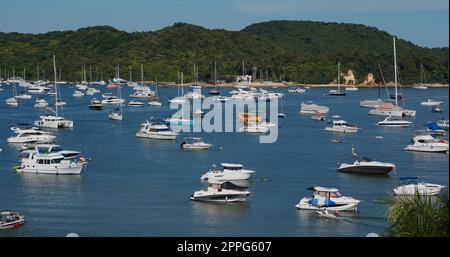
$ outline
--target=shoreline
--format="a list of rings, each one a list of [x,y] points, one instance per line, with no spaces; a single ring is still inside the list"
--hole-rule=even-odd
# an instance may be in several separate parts
[[[250,87],[259,88],[287,88],[292,86],[296,86],[314,88],[335,88],[339,85],[335,84],[301,84],[289,83],[269,82],[264,83],[252,83],[244,84]],[[380,85],[341,85],[342,88],[350,87],[354,86],[361,89],[369,89],[378,88]],[[241,85],[238,83],[223,83],[217,85],[217,88],[231,88]],[[429,88],[449,88],[449,84],[441,84],[435,83],[437,84],[432,84],[426,86]],[[158,84],[166,87],[170,87],[177,86],[174,82],[159,82]],[[203,88],[213,88],[216,87],[212,84],[204,83],[200,82],[199,85]],[[412,88],[419,85],[400,85],[400,87],[408,88]],[[188,87],[192,85],[192,83],[185,83],[181,86]],[[396,85],[386,85],[386,87],[392,88]],[[145,82],[146,83],[154,83],[153,81]]]

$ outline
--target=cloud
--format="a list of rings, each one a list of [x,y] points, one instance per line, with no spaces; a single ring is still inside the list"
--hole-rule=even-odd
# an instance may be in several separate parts
[[[449,4],[448,0],[362,0],[290,0],[266,1],[251,1],[238,1],[236,5],[237,10],[241,13],[257,15],[289,14],[319,12],[327,13],[334,12],[336,13],[341,12],[347,13],[356,12],[382,12],[399,11],[403,12],[412,11],[449,11]]]

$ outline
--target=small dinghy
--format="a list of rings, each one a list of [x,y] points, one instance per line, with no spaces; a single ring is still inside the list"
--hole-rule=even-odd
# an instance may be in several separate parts
[[[19,214],[20,213],[5,210],[0,212],[0,230],[3,229],[8,229],[17,227],[23,224],[24,222],[24,216]]]
[[[341,219],[340,218],[340,214],[339,216],[338,211],[332,212],[328,212],[326,208],[323,210],[316,211],[318,217],[323,218],[327,218],[337,220]]]
[[[212,144],[206,143],[200,138],[190,137],[189,138],[185,138],[181,145],[180,144],[181,149],[186,150],[207,150],[211,148],[212,146]]]

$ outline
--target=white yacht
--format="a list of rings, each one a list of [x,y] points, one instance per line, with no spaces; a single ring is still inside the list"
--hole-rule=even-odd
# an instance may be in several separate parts
[[[153,106],[162,106],[162,103],[158,101],[150,101],[149,103],[148,101],[148,105]]]
[[[245,125],[240,128],[240,132],[255,133],[268,133],[270,130],[270,128],[266,126],[260,125],[258,124],[260,123],[251,123],[253,124],[247,123],[249,124],[243,124]]]
[[[313,197],[305,197],[300,200],[300,202],[295,206],[299,209],[308,210],[314,210],[325,209],[332,211],[356,211],[358,205],[360,201],[351,197],[342,196],[339,191],[335,188],[329,188],[316,186],[308,189],[313,190]]]
[[[154,92],[148,88],[144,90],[138,90],[131,94],[130,93],[130,97],[135,98],[153,99],[155,98],[155,92]]]
[[[178,133],[171,131],[165,124],[155,123],[151,123],[147,120],[146,123],[142,123],[141,126],[142,126],[140,130],[136,133],[136,136],[142,138],[156,139],[167,140],[174,140],[178,137]]]
[[[301,104],[300,113],[303,114],[315,114],[319,112],[320,113],[325,114],[329,112],[329,108],[325,106],[321,106],[313,103],[309,104],[302,102]]]
[[[86,90],[86,94],[89,95],[93,95],[97,93],[100,93],[100,90],[97,89],[92,87],[90,87]]]
[[[333,132],[352,133],[357,133],[360,128],[356,127],[356,126],[349,123],[344,120],[333,120],[332,122],[333,126],[331,127],[327,127],[326,126],[325,131]]]
[[[180,146],[183,150],[206,150],[210,149],[213,145],[208,143],[206,143],[200,138],[193,137],[189,137],[184,139]]]
[[[16,107],[18,106],[18,102],[15,97],[11,97],[13,98],[9,98],[4,102],[8,105],[11,106]]]
[[[423,132],[418,135],[414,136],[411,140],[411,144],[406,146],[405,150],[412,151],[423,152],[444,153],[448,152],[449,150],[449,145],[448,141],[444,140],[440,140],[433,138],[430,134],[426,132]]]
[[[390,116],[388,116],[383,120],[378,122],[377,124],[378,126],[387,127],[408,127],[413,124],[412,123],[412,122],[404,120]]]
[[[367,158],[363,157],[362,159],[356,160],[352,163],[351,164],[343,163],[337,168],[338,171],[348,173],[357,173],[375,175],[385,175],[395,169],[396,165],[391,163],[386,163],[375,161],[373,161]]]
[[[429,99],[426,101],[421,102],[421,105],[426,106],[438,106],[442,104],[442,101],[437,101]]]
[[[436,184],[421,182],[418,181],[418,177],[402,177],[398,178],[403,182],[403,184],[393,189],[395,195],[399,196],[404,195],[411,196],[416,194],[425,196],[438,195],[443,188],[445,188],[445,186]]]
[[[10,129],[17,135],[7,138],[7,142],[10,143],[51,143],[56,137],[49,132],[43,131],[36,128],[28,128],[24,129],[14,128],[14,127]]]
[[[27,92],[22,92],[15,96],[16,99],[28,100],[32,99],[32,96],[31,95],[26,93]]]
[[[132,100],[132,102],[131,100],[128,104],[128,106],[135,107],[141,107],[145,105],[143,102],[137,101]]]
[[[304,93],[307,91],[303,88],[292,86],[293,87],[289,87],[287,91],[290,93]]]
[[[104,99],[100,102],[104,105],[124,104],[125,100],[108,94],[104,94],[102,95]]]
[[[224,96],[216,96],[215,99],[215,101],[224,103],[225,102],[231,100],[231,98]]]
[[[59,107],[63,107],[66,106],[66,102],[63,101],[58,99],[59,100],[57,100],[55,105]]]
[[[117,120],[122,121],[123,119],[122,110],[121,112],[120,108],[116,108],[115,110],[108,113],[108,118],[111,120]]]
[[[17,172],[28,173],[43,174],[66,175],[75,175],[80,174],[82,170],[86,163],[84,159],[72,156],[69,158],[66,157],[59,151],[44,152],[37,148],[33,150],[26,150],[22,151],[22,155],[20,167],[15,168]]]
[[[349,91],[358,91],[359,88],[356,86],[349,86],[344,88],[346,89],[344,90]]]
[[[242,164],[224,163],[222,163],[222,170],[217,169],[215,165],[213,165],[211,169],[203,175],[201,176],[201,180],[204,181],[208,181],[212,180],[219,181],[225,181],[244,180],[248,180],[255,171],[244,169]]]
[[[75,91],[72,96],[75,97],[81,97],[85,95],[82,91],[78,90],[75,90]]]
[[[230,202],[243,202],[247,200],[250,194],[250,192],[246,190],[246,187],[239,186],[232,183],[228,181],[222,182],[211,181],[208,185],[207,189],[194,192],[190,197],[190,200],[198,201],[213,202],[221,202],[225,203]]]
[[[36,108],[44,108],[48,106],[48,102],[44,99],[43,98],[39,98],[37,99],[36,100],[34,106]]]

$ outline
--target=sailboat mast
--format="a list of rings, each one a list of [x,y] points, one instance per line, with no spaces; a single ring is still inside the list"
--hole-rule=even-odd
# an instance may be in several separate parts
[[[143,69],[143,65],[141,62],[141,85],[142,87],[144,85],[143,80],[144,82]]]
[[[57,102],[58,96],[57,79],[56,64],[55,55],[53,54],[54,73],[55,85],[55,113],[57,118],[58,116],[58,106]]]
[[[398,104],[398,100],[397,83],[397,68],[396,51],[396,44],[395,37],[393,37],[393,41],[394,57],[394,73],[395,89],[395,101],[396,107]]]
[[[338,83],[338,91],[340,91],[340,62],[338,62],[338,77],[337,79]]]
[[[216,73],[216,60],[214,63],[214,86],[216,90],[216,80],[217,82]]]

